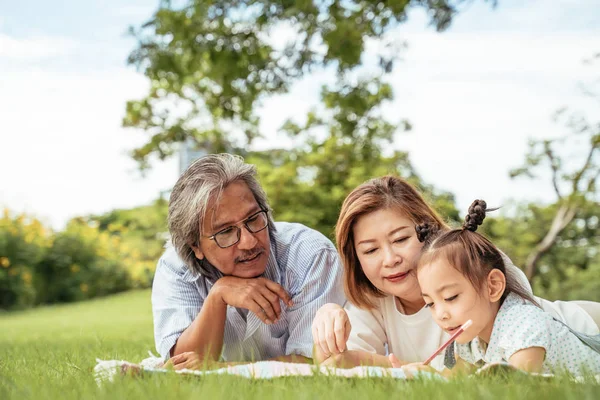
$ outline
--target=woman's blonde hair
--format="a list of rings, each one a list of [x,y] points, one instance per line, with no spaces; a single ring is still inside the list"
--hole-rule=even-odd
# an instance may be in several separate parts
[[[362,216],[382,209],[393,209],[403,214],[417,226],[425,222],[435,224],[441,228],[447,228],[447,226],[434,210],[427,204],[420,193],[409,183],[400,177],[392,176],[386,176],[372,179],[355,188],[344,200],[335,229],[337,246],[344,269],[344,287],[347,298],[355,305],[360,308],[371,309],[375,307],[375,299],[386,295],[371,283],[364,273],[355,249],[353,228],[357,219]]]

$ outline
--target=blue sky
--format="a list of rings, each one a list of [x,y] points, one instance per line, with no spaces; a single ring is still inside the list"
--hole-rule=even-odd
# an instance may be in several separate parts
[[[548,181],[511,181],[507,170],[521,164],[529,137],[547,137],[565,132],[550,120],[553,111],[565,105],[588,111],[593,110],[577,91],[577,83],[595,78],[594,71],[580,62],[600,50],[600,12],[596,0],[501,1],[496,9],[481,1],[475,1],[461,13],[447,33],[434,33],[422,12],[412,11],[407,22],[391,34],[409,44],[390,79],[396,91],[396,100],[384,110],[390,119],[408,118],[414,126],[413,132],[398,134],[394,147],[409,151],[414,165],[427,182],[455,193],[462,209],[474,198],[484,198],[491,204],[509,204],[509,199],[551,201],[552,193]],[[0,172],[0,204],[16,211],[27,211],[60,229],[71,216],[145,204],[173,185],[178,175],[176,159],[154,165],[153,170],[143,179],[125,152],[145,141],[141,133],[120,128],[126,100],[144,96],[149,82],[132,66],[126,66],[126,59],[136,42],[126,34],[129,25],[138,25],[149,18],[159,2],[138,0],[125,3],[112,0],[100,2],[60,1],[0,2]],[[295,85],[290,94],[266,100],[261,108],[262,130],[267,139],[256,143],[257,148],[294,144],[276,132],[286,117],[300,118],[317,101],[320,85],[333,79],[329,71],[323,71]]]

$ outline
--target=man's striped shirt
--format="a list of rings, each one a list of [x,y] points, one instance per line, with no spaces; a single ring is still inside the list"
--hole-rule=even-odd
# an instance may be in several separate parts
[[[297,223],[275,222],[276,230],[270,232],[270,253],[264,277],[280,284],[292,298],[293,306],[289,307],[280,301],[282,311],[278,322],[268,326],[250,311],[228,306],[224,334],[222,357],[226,361],[240,361],[263,360],[285,355],[295,354],[312,358],[312,340],[311,325],[317,310],[326,303],[345,304],[342,283],[342,269],[336,249],[328,239],[320,233]],[[191,271],[178,256],[174,248],[169,246],[159,261],[153,282],[152,297],[155,342],[157,350],[165,360],[169,358],[171,349],[179,337],[198,315],[213,283],[200,274]]]

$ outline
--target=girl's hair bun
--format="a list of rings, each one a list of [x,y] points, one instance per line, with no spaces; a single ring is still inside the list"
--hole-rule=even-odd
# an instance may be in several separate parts
[[[468,213],[463,224],[463,229],[475,232],[478,226],[482,224],[484,219],[486,215],[487,205],[484,200],[475,200],[468,209]]]
[[[415,226],[415,230],[417,235],[418,240],[421,242],[425,242],[430,240],[439,230],[439,226],[435,223],[427,222],[423,223]]]

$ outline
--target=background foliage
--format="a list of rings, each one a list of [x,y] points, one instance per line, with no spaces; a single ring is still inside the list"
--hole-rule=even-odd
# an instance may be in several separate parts
[[[62,232],[55,232],[45,227],[39,220],[22,214],[13,216],[8,209],[4,209],[0,224],[0,309],[24,308],[40,304],[77,301],[122,291],[138,287],[149,287],[158,254],[163,244],[153,249],[151,242],[137,240],[142,233],[137,231],[128,237],[126,229],[118,225],[101,229],[94,219],[74,218]]]
[[[208,152],[226,151],[244,156],[248,162],[256,164],[277,219],[303,223],[331,237],[342,201],[353,188],[370,178],[388,174],[399,175],[412,182],[450,223],[458,223],[466,210],[457,210],[453,193],[438,190],[421,179],[408,154],[394,145],[396,136],[411,129],[411,123],[397,111],[393,120],[385,117],[383,111],[395,98],[389,80],[405,45],[392,34],[413,8],[425,8],[435,29],[443,32],[469,0],[347,0],[343,1],[189,0],[174,2],[164,0],[144,25],[130,28],[138,43],[128,60],[147,76],[151,86],[145,97],[127,102],[123,125],[146,133],[147,142],[130,153],[144,171],[152,157],[163,159],[174,155],[183,142]],[[524,203],[508,205],[496,217],[489,217],[481,229],[520,266],[526,270],[537,295],[553,299],[586,299],[600,301],[600,236],[598,211],[600,207],[596,182],[600,169],[600,122],[571,111],[558,113],[565,126],[565,136],[532,140],[523,165],[511,171],[511,175],[545,180],[556,189],[557,199],[553,204]],[[34,218],[23,215],[14,216],[6,209],[0,222],[0,308],[29,307],[38,304],[79,300],[137,287],[149,287],[155,266],[166,239],[167,200],[159,199],[145,206],[73,219],[63,232],[54,232]],[[278,133],[289,140],[293,146],[257,151],[252,142],[261,135],[257,111],[265,98],[286,92],[319,70],[328,72],[333,78],[321,87],[319,103],[302,118],[287,120]],[[598,101],[598,89],[593,83],[584,87],[586,97]],[[563,149],[578,148],[576,154],[562,154]]]

